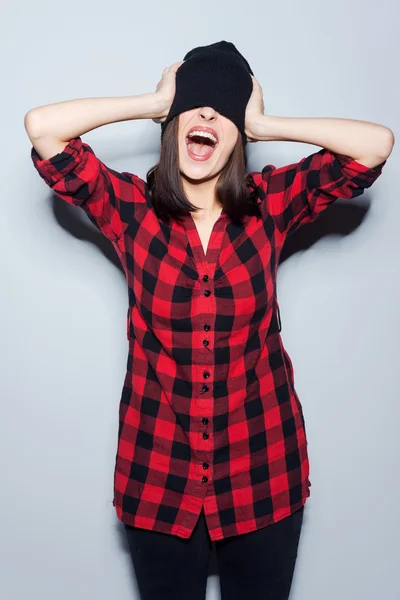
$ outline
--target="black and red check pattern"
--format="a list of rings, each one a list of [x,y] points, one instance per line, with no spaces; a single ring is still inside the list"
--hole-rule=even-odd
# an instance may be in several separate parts
[[[114,485],[114,504],[119,519],[127,524],[189,538],[203,506],[212,540],[249,532],[281,520],[300,508],[310,494],[309,465],[303,411],[295,390],[293,365],[281,341],[276,286],[278,261],[286,236],[304,223],[312,221],[337,198],[353,199],[374,183],[386,161],[371,169],[344,155],[338,155],[324,149],[281,169],[271,165],[249,175],[249,185],[255,188],[262,218],[247,217],[243,226],[234,225],[223,210],[215,224],[205,253],[191,213],[186,214],[183,224],[166,225],[157,219],[145,181],[134,175],[113,171],[98,159],[91,148],[78,137],[71,140],[62,152],[43,161],[32,147],[32,159],[40,175],[59,197],[76,206],[81,206],[91,220],[112,243],[123,265],[129,289],[129,305],[127,321],[128,359],[119,412],[119,426]]]

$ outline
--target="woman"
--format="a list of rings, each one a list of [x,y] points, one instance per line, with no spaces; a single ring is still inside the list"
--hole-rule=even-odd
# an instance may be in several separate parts
[[[129,343],[127,370],[121,398],[113,500],[118,518],[124,523],[142,600],[205,598],[210,549],[215,546],[219,569],[222,600],[241,598],[287,600],[292,582],[305,504],[310,487],[306,432],[301,405],[295,390],[293,366],[281,340],[276,278],[279,256],[287,235],[316,217],[339,197],[349,199],[360,195],[378,178],[395,141],[390,128],[367,122],[338,119],[285,118],[264,115],[262,91],[245,59],[232,44],[225,41],[191,50],[180,62],[165,70],[155,93],[133,97],[82,99],[36,108],[26,114],[25,125],[32,144],[33,164],[49,186],[64,200],[85,210],[90,219],[112,243],[124,267],[129,293],[127,332]],[[161,123],[162,139],[160,161],[147,175],[147,182],[128,172],[119,173],[103,164],[79,136],[106,123],[144,118]],[[269,165],[260,172],[247,173],[244,149],[247,141],[290,140],[320,145],[322,149],[294,164],[279,168]]]

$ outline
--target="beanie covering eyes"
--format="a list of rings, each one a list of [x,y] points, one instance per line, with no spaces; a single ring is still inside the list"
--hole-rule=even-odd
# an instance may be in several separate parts
[[[166,119],[161,125],[161,139],[168,123],[175,117],[181,113],[198,107],[209,106],[213,108],[219,113],[229,119],[238,127],[243,139],[243,146],[248,142],[245,133],[245,110],[253,89],[252,77],[253,73],[247,61],[231,42],[221,41],[207,46],[200,46],[193,49],[186,54],[181,65],[176,72],[176,88],[175,95]]]

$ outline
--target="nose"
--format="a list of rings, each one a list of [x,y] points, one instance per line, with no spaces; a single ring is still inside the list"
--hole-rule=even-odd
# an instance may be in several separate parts
[[[215,120],[217,116],[217,112],[211,107],[206,107],[208,106],[204,107],[200,107],[199,111],[199,115],[200,119],[208,121],[212,121],[211,122]]]

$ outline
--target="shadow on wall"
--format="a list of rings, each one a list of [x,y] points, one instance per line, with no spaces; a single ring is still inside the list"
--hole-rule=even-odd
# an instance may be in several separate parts
[[[354,200],[338,200],[318,216],[314,222],[302,225],[299,229],[287,238],[280,257],[280,264],[292,255],[299,251],[307,250],[324,237],[332,235],[341,236],[349,235],[359,227],[367,215],[371,203],[369,197],[364,192],[362,203]]]
[[[349,235],[359,227],[367,215],[370,205],[369,197],[364,193],[362,203],[355,201],[338,200],[322,213],[318,217],[314,222],[303,225],[295,232],[287,238],[280,257],[280,264],[297,252],[306,250],[325,236],[334,235],[342,236]],[[60,226],[76,238],[96,245],[102,254],[117,268],[123,273],[122,266],[112,244],[90,223],[87,216],[80,210],[69,205],[54,194],[51,194],[52,205],[55,217]],[[77,211],[81,212],[79,216]]]
[[[82,209],[70,205],[64,200],[58,197],[55,193],[51,193],[51,199],[53,212],[58,225],[77,239],[90,243],[96,246],[107,260],[109,261],[124,274],[124,271],[117,254],[112,244],[95,226],[90,223],[89,219]]]

